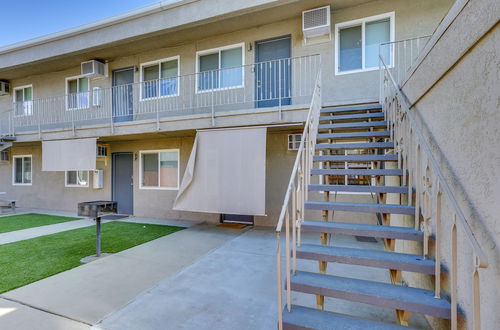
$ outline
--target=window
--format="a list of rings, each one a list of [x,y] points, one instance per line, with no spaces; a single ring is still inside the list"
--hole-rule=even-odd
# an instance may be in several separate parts
[[[21,155],[19,156],[14,156],[13,161],[14,159],[13,166],[13,185],[32,185],[32,155]]]
[[[89,171],[66,171],[65,174],[65,186],[68,187],[88,187],[89,185]]]
[[[9,151],[5,150],[4,150],[0,152],[0,162],[9,162]]]
[[[179,79],[179,57],[177,57],[141,64],[141,80],[142,84],[141,95],[141,100],[153,98],[172,96],[178,95],[179,91],[178,81]]]
[[[31,85],[27,86],[14,88],[14,103],[15,115],[20,116],[28,116],[32,115],[33,109],[33,89]]]
[[[302,134],[288,134],[288,150],[297,150],[299,149],[302,137]]]
[[[243,87],[243,70],[242,65],[244,65],[243,52],[244,44],[239,44],[220,48],[203,51],[197,53],[197,69],[198,73],[197,78],[197,91],[202,92],[217,89]]]
[[[373,70],[378,69],[379,63],[379,44],[389,42],[394,40],[394,12],[384,14],[353,21],[336,24],[335,28],[336,32],[336,74],[348,73]],[[392,57],[389,47],[383,47],[382,51],[382,55],[386,64],[391,65],[392,61]]]
[[[141,184],[141,189],[158,189],[173,190],[178,189],[179,183],[179,150],[173,150],[145,151],[140,152],[141,156],[140,163],[140,172],[141,176],[140,180]]]
[[[86,77],[75,77],[66,79],[67,103],[67,110],[84,109],[89,108],[89,98],[90,94],[89,92],[90,88],[89,79]]]

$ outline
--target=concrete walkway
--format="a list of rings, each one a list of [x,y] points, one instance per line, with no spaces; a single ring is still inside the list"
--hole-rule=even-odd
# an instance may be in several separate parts
[[[244,232],[240,230],[224,229],[206,225],[199,225],[188,229],[178,232],[84,265],[8,292],[0,296],[17,301],[79,321],[85,324],[96,324],[106,316],[124,306],[131,301],[138,295],[156,285],[161,281],[177,273],[211,251]],[[3,321],[0,317],[0,329]]]

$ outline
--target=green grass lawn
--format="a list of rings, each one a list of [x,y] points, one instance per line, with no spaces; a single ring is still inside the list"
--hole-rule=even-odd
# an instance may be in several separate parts
[[[8,291],[28,284],[78,266],[82,264],[80,261],[83,257],[95,254],[95,226],[91,226],[12,243],[0,245],[0,293]],[[106,253],[115,253],[175,232],[184,229],[179,227],[119,222],[109,222],[101,225],[101,252]]]
[[[79,218],[66,217],[41,214],[23,214],[19,215],[15,215],[0,217],[0,233],[2,233],[25,229],[30,228],[71,221],[79,219]]]

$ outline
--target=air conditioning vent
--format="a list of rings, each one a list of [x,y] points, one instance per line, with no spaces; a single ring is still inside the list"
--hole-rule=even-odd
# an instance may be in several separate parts
[[[330,6],[321,7],[309,10],[303,11],[302,15],[303,21],[303,32],[305,39],[309,38],[327,35],[331,36],[330,17]]]
[[[82,62],[81,65],[81,74],[86,76],[90,78],[105,77],[107,76],[107,65],[104,63],[96,60],[92,60],[90,61]]]
[[[9,82],[5,81],[0,81],[0,96],[6,95],[10,94],[10,86]]]

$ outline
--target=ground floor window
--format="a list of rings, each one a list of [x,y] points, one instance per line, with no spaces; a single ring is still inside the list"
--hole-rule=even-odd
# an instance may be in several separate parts
[[[14,156],[13,161],[13,185],[32,185],[32,155],[20,155],[18,156]]]
[[[302,138],[302,134],[288,134],[288,150],[297,150],[299,149]]]
[[[140,181],[142,189],[172,189],[170,190],[178,189],[179,183],[179,151],[177,148],[172,150],[166,150],[144,151],[139,152],[141,156],[140,165],[140,172],[141,176]]]
[[[65,174],[65,186],[68,187],[88,187],[89,185],[89,172],[87,171],[66,171]]]

